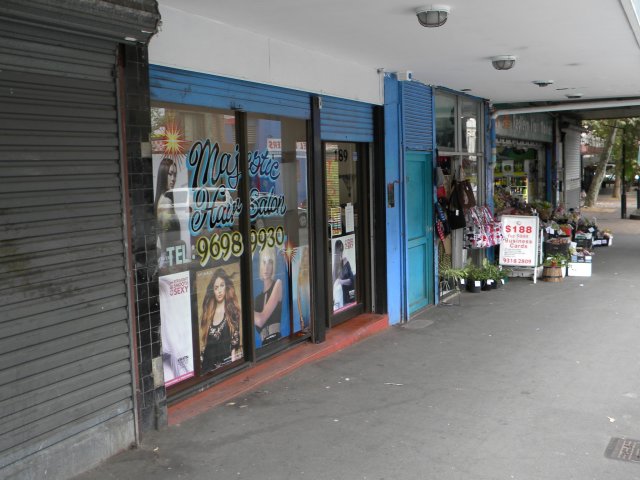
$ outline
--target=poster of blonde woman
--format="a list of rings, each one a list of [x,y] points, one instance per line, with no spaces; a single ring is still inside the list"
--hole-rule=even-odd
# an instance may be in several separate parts
[[[261,347],[272,343],[290,334],[289,313],[289,291],[287,279],[287,269],[285,265],[284,258],[280,251],[274,247],[265,246],[254,253],[254,290],[257,294],[254,299],[254,310],[253,315],[256,332],[256,347]]]
[[[335,312],[347,307],[356,303],[356,263],[355,234],[351,234],[336,238],[332,238],[332,269],[333,291],[333,311]]]
[[[162,355],[165,385],[169,386],[194,375],[194,369],[191,315],[191,293],[189,272],[183,272],[159,277],[159,299],[162,306],[160,311],[161,323]]]

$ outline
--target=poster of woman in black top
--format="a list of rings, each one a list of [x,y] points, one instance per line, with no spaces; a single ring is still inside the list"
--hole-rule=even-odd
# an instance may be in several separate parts
[[[199,344],[200,350],[201,372],[207,372],[242,358],[242,344],[241,309],[236,288],[236,277],[239,277],[239,266],[237,262],[212,269],[197,272],[197,290],[199,326]]]

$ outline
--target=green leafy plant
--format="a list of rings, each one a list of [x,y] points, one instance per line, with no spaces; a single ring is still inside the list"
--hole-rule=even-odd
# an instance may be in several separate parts
[[[442,269],[439,273],[441,278],[459,283],[463,279],[467,279],[467,273],[466,269],[458,269],[451,267],[447,267]]]
[[[491,279],[497,282],[504,277],[502,273],[499,266],[490,262],[489,262],[487,258],[483,259],[482,269],[487,279]]]
[[[469,262],[464,269],[467,278],[471,281],[481,281],[486,280],[491,277],[488,276],[488,271],[484,268],[480,266],[477,266]]]
[[[548,267],[559,267],[566,266],[570,258],[569,256],[562,254],[554,254],[550,255],[548,254],[543,263],[543,266]]]
[[[547,221],[551,218],[553,210],[552,204],[547,201],[540,200],[532,202],[532,207],[537,211],[539,216],[542,221]]]
[[[465,273],[465,277],[471,281],[475,280],[476,278],[476,274],[478,269],[477,266],[476,266],[471,263],[467,263],[463,269]]]

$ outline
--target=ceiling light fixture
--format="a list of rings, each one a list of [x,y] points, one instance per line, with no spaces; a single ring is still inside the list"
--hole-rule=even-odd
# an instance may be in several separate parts
[[[516,57],[512,55],[498,55],[500,56],[495,56],[491,58],[492,63],[493,67],[497,70],[509,70],[514,66],[516,61]]]
[[[435,4],[418,8],[415,13],[416,13],[419,23],[424,27],[429,27],[429,28],[442,26],[447,21],[450,11],[450,7],[445,5]]]
[[[554,83],[554,80],[536,80],[532,82],[532,83],[539,86],[540,87],[545,87],[550,85]]]

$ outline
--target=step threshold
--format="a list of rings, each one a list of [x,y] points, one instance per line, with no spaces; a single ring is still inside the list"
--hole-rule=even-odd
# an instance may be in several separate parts
[[[306,364],[319,360],[384,330],[389,326],[388,315],[363,314],[356,317],[328,330],[325,342],[317,344],[308,342],[299,344],[283,352],[261,361],[255,365],[227,378],[210,388],[168,406],[168,425],[177,425],[208,410],[249,392],[263,385],[286,375]]]

